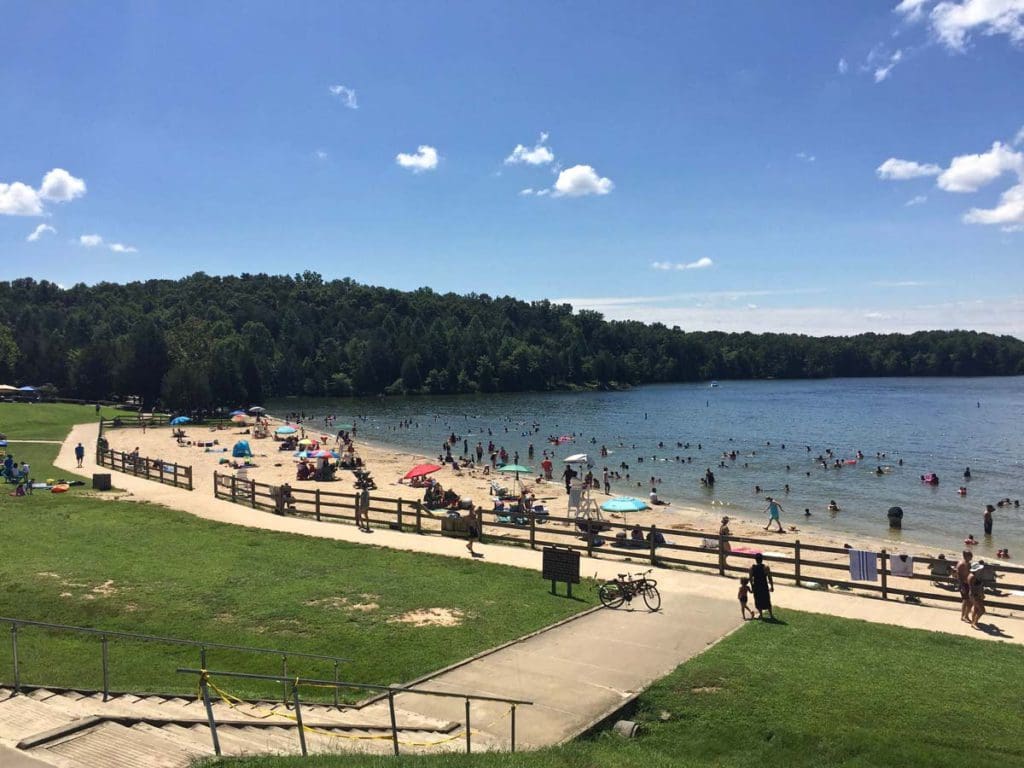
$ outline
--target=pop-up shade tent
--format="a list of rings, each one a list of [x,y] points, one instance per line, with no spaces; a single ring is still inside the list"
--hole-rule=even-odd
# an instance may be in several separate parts
[[[236,458],[251,458],[253,455],[248,441],[242,440],[236,442],[232,450],[232,456]]]

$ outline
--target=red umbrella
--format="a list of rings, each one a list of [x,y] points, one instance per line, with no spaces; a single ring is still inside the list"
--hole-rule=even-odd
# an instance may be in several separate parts
[[[403,479],[412,479],[430,474],[441,469],[442,467],[432,464],[422,464],[414,467],[404,475]]]

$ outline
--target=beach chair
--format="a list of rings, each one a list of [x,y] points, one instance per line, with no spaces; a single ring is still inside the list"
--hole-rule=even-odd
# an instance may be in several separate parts
[[[942,557],[931,562],[929,569],[930,573],[933,580],[933,584],[938,587],[948,589],[956,587],[948,581],[953,575],[953,566],[952,562]]]

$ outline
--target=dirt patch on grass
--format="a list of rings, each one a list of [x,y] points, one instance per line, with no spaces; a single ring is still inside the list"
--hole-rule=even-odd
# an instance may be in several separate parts
[[[451,627],[460,625],[466,617],[464,613],[458,609],[444,608],[429,608],[411,611],[388,620],[389,623],[404,623],[411,624],[416,627],[436,626]]]
[[[376,601],[380,597],[372,594],[360,594],[358,602],[344,596],[334,596],[318,599],[305,601],[305,605],[312,607],[318,607],[336,610],[363,612],[371,612],[379,609],[379,605]]]
[[[114,580],[107,580],[102,584],[92,587],[90,591],[94,594],[105,597],[109,597],[115,595],[120,591],[119,588],[114,586]]]
[[[691,693],[698,694],[708,694],[717,693],[721,691],[721,687],[712,685],[713,686],[703,686],[695,687],[691,688]]]

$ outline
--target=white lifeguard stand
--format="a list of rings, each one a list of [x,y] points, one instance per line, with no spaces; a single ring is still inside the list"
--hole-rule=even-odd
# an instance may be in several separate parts
[[[599,506],[591,496],[591,487],[585,486],[580,479],[573,479],[570,484],[570,490],[568,496],[568,502],[567,515],[577,519],[594,520],[603,520]],[[591,468],[593,464],[586,453],[569,456],[563,462],[570,465],[578,465],[581,470],[585,467]]]

